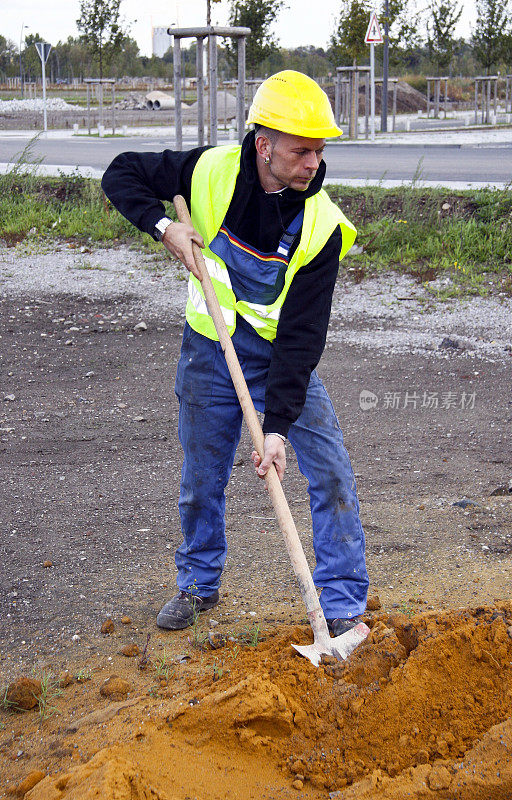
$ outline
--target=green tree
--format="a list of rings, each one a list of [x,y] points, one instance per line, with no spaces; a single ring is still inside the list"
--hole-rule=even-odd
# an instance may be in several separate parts
[[[254,77],[260,65],[279,46],[272,31],[272,27],[284,5],[284,0],[230,0],[230,11],[229,22],[231,26],[247,27],[251,29],[251,33],[247,40],[246,51],[246,64],[248,73]],[[226,45],[229,62],[233,70],[236,70],[237,48],[236,42],[227,40]]]
[[[24,78],[24,82],[33,82],[41,77],[41,62],[35,46],[36,42],[46,42],[46,39],[38,33],[26,35],[24,42],[24,48],[22,52],[22,70]]]
[[[103,77],[104,68],[109,65],[113,57],[121,51],[126,34],[121,25],[119,11],[121,0],[81,0],[80,7],[80,17],[76,22],[78,29],[82,33],[82,37],[88,48],[94,61],[98,62],[99,70],[99,78]]]
[[[388,0],[389,60],[390,66],[396,68],[411,65],[417,58],[417,53],[421,40],[418,29],[418,17],[411,12],[409,6],[409,0]],[[386,19],[385,14],[385,0],[382,0],[379,20],[383,34]]]
[[[457,2],[450,2],[450,0],[431,0],[427,10],[429,16],[427,20],[427,41],[430,57],[438,72],[446,70],[449,66],[455,51],[456,43],[454,36],[455,28],[462,14],[463,6],[459,8]]]
[[[337,66],[347,65],[350,61],[355,66],[358,60],[367,59],[369,55],[369,49],[364,40],[373,8],[369,0],[343,0],[340,15],[337,21],[337,26],[331,37],[329,54],[333,62]]]
[[[505,55],[506,33],[509,26],[508,13],[509,0],[476,0],[477,18],[471,41],[476,59],[488,75],[492,66],[496,66]]]
[[[0,75],[5,76],[11,76],[17,73],[18,66],[18,53],[15,43],[0,34]]]

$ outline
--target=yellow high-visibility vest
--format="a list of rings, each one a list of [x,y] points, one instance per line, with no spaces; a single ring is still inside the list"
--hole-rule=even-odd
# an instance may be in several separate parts
[[[193,226],[201,235],[206,245],[203,254],[230,336],[235,332],[237,313],[250,323],[259,335],[271,342],[275,337],[281,309],[294,276],[301,267],[309,263],[322,249],[335,229],[339,224],[342,232],[341,260],[352,246],[357,234],[354,227],[323,190],[305,200],[304,218],[299,243],[287,267],[283,289],[273,304],[265,305],[237,300],[232,288],[228,270],[222,259],[210,250],[209,245],[217,235],[224,220],[231,201],[240,167],[241,148],[238,144],[210,148],[201,155],[193,171],[191,191],[191,217]],[[209,315],[200,282],[191,274],[189,278],[186,312],[187,321],[194,330],[213,340],[219,340],[213,322]]]

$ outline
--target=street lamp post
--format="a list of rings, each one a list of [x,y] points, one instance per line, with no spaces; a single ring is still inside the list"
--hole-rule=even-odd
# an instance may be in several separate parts
[[[23,34],[24,29],[29,27],[28,25],[22,24],[21,29],[20,36],[19,59],[19,64],[20,84],[20,88],[22,95],[24,94],[23,89],[22,66],[22,59],[21,50],[22,46]]]

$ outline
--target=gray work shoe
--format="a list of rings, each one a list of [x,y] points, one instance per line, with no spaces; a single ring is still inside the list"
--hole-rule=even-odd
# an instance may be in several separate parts
[[[338,618],[326,620],[329,630],[332,636],[336,637],[349,631],[362,621],[360,616],[348,619]]]
[[[199,612],[212,608],[219,602],[219,592],[217,591],[206,597],[202,597],[181,591],[166,603],[158,614],[156,622],[159,627],[171,630],[181,630],[193,625],[195,618]]]

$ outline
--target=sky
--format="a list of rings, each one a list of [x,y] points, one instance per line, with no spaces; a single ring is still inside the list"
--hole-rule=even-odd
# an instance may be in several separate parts
[[[19,45],[23,25],[29,26],[23,29],[25,34],[38,32],[47,41],[53,44],[68,37],[77,35],[76,20],[79,16],[80,0],[17,0],[13,2],[3,1],[3,8],[0,15],[0,33]],[[303,45],[327,46],[341,5],[340,0],[285,0],[288,8],[281,12],[274,29],[282,47],[292,47]],[[142,55],[151,55],[151,26],[169,26],[174,23],[183,26],[200,26],[206,23],[206,0],[145,0],[142,15],[140,0],[122,0],[121,13],[131,25],[131,35],[137,40]],[[468,36],[475,17],[474,0],[463,0],[464,10],[456,33],[461,36]],[[227,24],[229,9],[229,0],[222,0],[218,3],[212,3],[212,24]],[[426,6],[427,0],[416,0],[416,7],[420,9]]]

